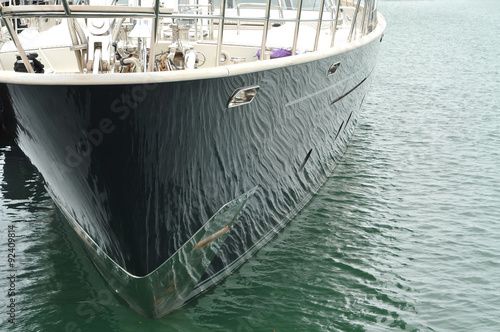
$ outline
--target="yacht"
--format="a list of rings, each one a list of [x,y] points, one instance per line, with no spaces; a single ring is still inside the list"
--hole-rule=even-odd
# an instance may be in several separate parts
[[[137,312],[149,318],[161,318],[224,279],[276,235],[314,195],[338,164],[352,135],[372,79],[386,23],[377,9],[377,0],[251,0],[167,0],[1,1],[0,94],[3,126],[14,135],[17,143],[42,175],[48,192],[79,237],[108,285]]]

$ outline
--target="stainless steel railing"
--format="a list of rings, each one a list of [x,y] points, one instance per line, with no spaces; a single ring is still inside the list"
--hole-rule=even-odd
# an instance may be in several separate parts
[[[227,4],[225,0],[221,0],[219,12],[215,13],[213,4],[203,5],[179,5],[180,8],[194,8],[193,13],[187,13],[175,12],[171,9],[161,7],[160,0],[154,0],[153,7],[109,6],[70,5],[67,0],[60,0],[61,5],[33,5],[3,6],[0,2],[0,13],[3,24],[7,29],[28,71],[33,72],[17,35],[17,31],[12,22],[20,18],[38,17],[75,19],[80,18],[152,18],[151,40],[149,47],[149,60],[147,66],[147,71],[154,71],[155,47],[158,41],[158,32],[161,25],[160,20],[167,18],[173,20],[184,19],[195,20],[195,34],[203,41],[203,31],[205,23],[210,32],[209,39],[213,39],[213,31],[217,30],[215,65],[219,67],[223,43],[224,29],[228,21],[235,22],[238,34],[242,23],[247,21],[262,22],[262,28],[261,53],[263,54],[266,48],[268,32],[271,24],[277,22],[282,24],[289,22],[295,23],[292,48],[292,56],[296,54],[299,31],[301,23],[313,22],[317,24],[313,51],[317,50],[323,23],[331,23],[331,47],[334,47],[336,34],[341,13],[347,9],[351,10],[354,8],[349,31],[348,41],[370,33],[376,25],[377,13],[376,15],[377,0],[334,0],[328,7],[322,0],[317,18],[306,18],[302,17],[303,9],[303,0],[298,0],[295,18],[285,17],[282,2],[278,2],[279,17],[271,17],[271,9],[276,6],[271,4],[271,0],[267,0],[265,5],[261,4],[257,6],[265,9],[262,17],[242,17],[240,10],[248,6],[241,4],[236,7],[236,16],[226,15]],[[330,18],[324,18],[325,8],[331,13]],[[203,7],[208,7],[206,13],[199,9]],[[198,25],[202,31],[198,34]],[[266,57],[261,56],[261,61]],[[258,5],[253,4],[249,7]]]

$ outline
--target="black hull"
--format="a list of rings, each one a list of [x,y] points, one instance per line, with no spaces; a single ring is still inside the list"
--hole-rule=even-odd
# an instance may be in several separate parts
[[[12,109],[12,105],[7,101],[9,100],[8,95],[4,94],[4,88],[0,92],[0,138],[8,138],[12,139],[14,136],[16,125],[14,113]],[[2,102],[6,99],[6,103]]]
[[[275,234],[304,206],[332,172],[343,153],[352,134],[363,101],[368,89],[380,42],[378,38],[364,46],[312,62],[235,76],[191,81],[113,85],[31,85],[2,83],[0,90],[12,106],[18,123],[16,132],[19,145],[42,174],[52,195],[96,258],[98,267],[108,280],[118,278],[124,288],[131,283],[130,278],[151,276],[170,258],[179,255],[179,250],[211,219],[222,228],[225,224],[216,218],[238,219],[213,251],[207,264],[194,284],[184,287],[174,305],[149,311],[140,309],[152,301],[160,304],[156,286],[151,288],[152,296],[131,305],[139,312],[150,317],[160,317],[206,289],[236,268]],[[236,88],[258,84],[261,89],[252,103],[231,109],[227,108],[228,99]],[[328,69],[335,62],[342,63],[335,75],[327,76]],[[106,270],[112,265],[101,261],[109,258],[116,264],[114,273]],[[192,252],[202,243],[199,237],[188,252]],[[128,302],[134,302],[133,296],[123,295]],[[229,202],[227,209],[219,210]]]

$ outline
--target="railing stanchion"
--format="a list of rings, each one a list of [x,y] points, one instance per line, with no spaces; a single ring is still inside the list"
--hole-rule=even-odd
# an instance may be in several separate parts
[[[67,16],[71,17],[71,12],[69,8],[69,6],[66,0],[62,0],[62,4],[65,12]]]
[[[368,17],[370,4],[370,0],[366,0],[364,1],[363,14],[363,18],[361,26],[361,36],[364,36],[366,33],[366,27],[368,23]]]
[[[9,18],[4,17],[3,14],[3,7],[0,3],[0,13],[5,24],[10,34],[19,53],[28,73],[34,73],[34,71],[31,65],[30,64],[25,52],[18,38],[17,34],[12,25]]]
[[[213,18],[210,18],[209,21],[209,39],[211,40],[215,39],[213,37],[213,29],[214,31],[213,25],[214,21]],[[212,16],[214,15],[214,7],[213,2],[210,2],[210,6],[209,8],[210,12],[208,14]]]
[[[216,59],[215,66],[218,67],[220,63],[221,54],[222,50],[223,33],[225,18],[225,14],[226,2],[225,0],[221,0],[221,7],[220,11],[221,17],[219,20],[219,27],[217,43],[216,52]]]
[[[337,25],[339,16],[340,8],[340,4],[341,0],[337,0],[336,12],[335,17],[332,34],[332,38],[330,47],[333,47],[334,45],[336,33]]]
[[[317,51],[320,33],[322,25],[323,18],[324,6],[325,0],[321,0],[321,7],[319,13],[318,23],[316,33],[314,47],[314,51]]]
[[[280,18],[284,18],[284,12],[282,0],[277,0],[278,4],[278,6],[279,14]]]
[[[357,5],[355,11],[353,15],[353,18],[351,23],[351,27],[348,39],[348,42],[351,42],[352,40],[353,33],[356,25],[357,19],[358,14],[361,1],[362,0],[358,0]]]
[[[160,0],[155,0],[155,16],[152,21],[151,34],[150,48],[148,66],[148,72],[153,72],[154,70],[155,52],[155,46],[157,41],[157,37],[159,25],[159,12]],[[144,64],[146,64],[146,59],[144,59]]]
[[[264,23],[262,40],[261,45],[260,61],[264,60],[264,55],[266,46],[268,29],[269,25],[270,12],[271,4],[271,0],[267,0],[266,5],[265,19]]]
[[[303,1],[301,0],[299,0],[298,6],[297,9],[297,18],[295,28],[293,44],[292,51],[292,56],[295,56],[296,54],[297,42],[299,32],[302,6]]]

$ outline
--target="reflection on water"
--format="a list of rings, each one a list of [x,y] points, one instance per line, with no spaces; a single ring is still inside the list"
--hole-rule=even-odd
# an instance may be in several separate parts
[[[109,290],[87,256],[75,235],[44,190],[43,180],[13,142],[3,141],[0,156],[2,229],[12,224],[16,226],[17,279],[16,284],[16,322],[12,327],[17,331],[45,331],[62,329],[66,331],[134,331],[139,330],[164,331],[167,326],[170,331],[258,331],[270,329],[295,330],[298,321],[314,330],[363,330],[372,323],[403,327],[408,324],[400,318],[400,311],[413,312],[413,305],[404,300],[405,280],[390,273],[398,282],[386,281],[387,265],[373,266],[378,256],[398,257],[398,247],[385,248],[384,242],[406,232],[397,228],[370,224],[369,220],[350,218],[348,211],[369,206],[366,195],[352,187],[349,179],[353,177],[354,161],[358,156],[351,153],[340,167],[334,181],[329,181],[314,200],[282,234],[226,281],[162,320],[152,321],[139,316]],[[363,190],[376,190],[367,179],[363,179]],[[1,243],[4,248],[8,239],[3,233]],[[1,290],[8,286],[3,278],[1,282]],[[6,271],[5,260],[1,270]],[[371,213],[360,210],[361,215]],[[360,146],[353,151],[364,148]]]
[[[91,272],[93,268],[83,252],[71,230],[64,221],[45,190],[43,182],[35,169],[13,142],[2,141],[0,147],[0,177],[1,181],[0,202],[2,237],[1,242],[2,248],[6,248],[7,236],[3,231],[10,225],[15,225],[16,244],[15,249],[16,286],[15,298],[17,310],[15,328],[20,331],[36,331],[47,330],[49,326],[59,326],[66,321],[67,313],[77,313],[77,308],[86,302],[94,303],[96,298],[95,289],[105,289],[103,284],[94,289],[90,279],[96,279],[95,273]],[[7,270],[6,260],[0,261],[2,273]],[[4,277],[0,288],[5,289]],[[107,318],[105,322],[106,326],[110,326]],[[89,318],[82,315],[80,320]],[[5,327],[9,323],[3,323]]]

